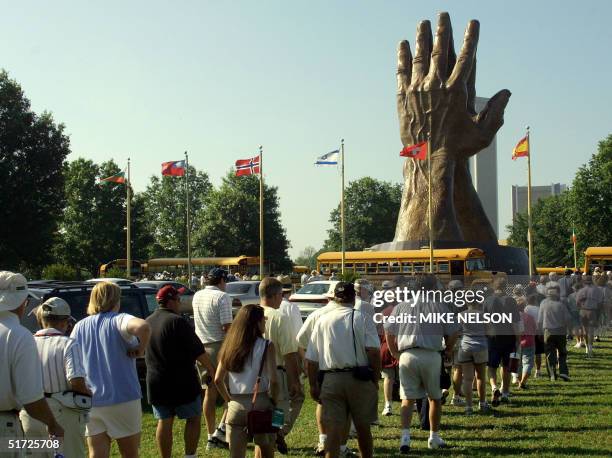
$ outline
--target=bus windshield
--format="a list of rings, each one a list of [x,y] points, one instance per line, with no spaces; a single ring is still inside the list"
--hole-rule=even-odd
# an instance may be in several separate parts
[[[477,258],[473,259],[467,259],[466,262],[466,270],[471,271],[480,271],[485,270],[485,266],[484,259],[480,258]]]

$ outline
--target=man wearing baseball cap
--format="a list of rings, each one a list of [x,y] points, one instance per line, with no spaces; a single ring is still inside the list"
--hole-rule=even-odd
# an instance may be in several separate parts
[[[196,334],[202,342],[215,370],[217,365],[217,358],[224,339],[233,319],[232,315],[231,298],[225,291],[228,278],[228,271],[217,267],[210,270],[208,277],[208,285],[194,294],[193,301],[193,310]],[[208,432],[207,449],[216,448],[228,448],[225,429],[225,418],[227,410],[225,408],[219,426],[215,430],[216,416],[216,403],[218,392],[214,384],[210,383],[215,374],[206,370],[201,370],[201,380],[202,388],[205,392],[203,406],[204,414]]]
[[[86,373],[79,343],[65,335],[72,319],[70,305],[60,297],[51,297],[39,306],[35,311],[38,322],[42,329],[34,335],[39,358],[41,363],[43,388],[49,407],[65,431],[63,450],[64,456],[79,458],[83,458],[87,455],[84,444],[85,426],[88,412],[78,409],[74,401],[74,393],[91,398],[91,392],[86,384]],[[26,439],[36,439],[45,436],[45,425],[34,418],[22,409],[20,416]],[[53,457],[51,452],[44,456]]]
[[[164,458],[172,457],[173,433],[173,423],[175,417],[186,420],[184,439],[185,439],[185,457],[195,457],[199,440],[202,408],[200,380],[195,365],[196,360],[209,371],[214,370],[210,360],[205,351],[204,346],[187,320],[179,315],[180,305],[180,292],[171,285],[166,285],[158,291],[156,297],[159,307],[147,320],[151,328],[151,337],[145,353],[145,359],[147,366],[147,397],[152,406],[154,415],[158,420],[156,436],[160,455]]]
[[[24,408],[29,415],[47,425],[47,432],[52,436],[64,437],[63,428],[59,425],[50,409],[44,396],[42,371],[34,338],[28,330],[19,323],[24,314],[28,299],[27,280],[20,274],[7,271],[0,271],[0,437],[7,438],[22,439],[23,435],[18,414],[19,409]],[[19,457],[20,453],[4,455]]]
[[[378,381],[380,377],[381,364],[379,348],[380,342],[373,321],[362,312],[353,308],[355,300],[355,292],[353,283],[340,282],[335,286],[334,301],[341,305],[322,316],[314,326],[306,354],[311,397],[321,405],[321,419],[327,435],[325,446],[326,456],[339,456],[341,443],[344,439],[349,418],[353,419],[357,433],[360,452],[363,458],[373,457],[373,444],[370,426],[377,416]],[[319,372],[323,375],[323,379],[319,379]]]

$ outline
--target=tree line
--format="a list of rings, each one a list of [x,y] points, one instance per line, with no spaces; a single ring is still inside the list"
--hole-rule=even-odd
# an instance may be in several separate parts
[[[533,249],[534,262],[538,266],[574,266],[573,245],[571,239],[573,229],[577,240],[578,268],[584,264],[583,251],[590,246],[612,246],[612,134],[598,143],[598,148],[589,161],[578,169],[570,188],[559,195],[541,199],[532,207]],[[527,212],[516,215],[512,224],[507,227],[509,234],[508,243],[513,246],[527,248]]]
[[[59,263],[68,267],[80,277],[96,274],[100,265],[113,259],[126,258],[126,184],[99,183],[100,179],[119,173],[122,169],[112,160],[99,164],[84,158],[67,161],[71,145],[63,124],[54,122],[51,113],[35,114],[18,83],[3,70],[0,74],[0,206],[4,213],[0,231],[0,262],[4,269],[15,269],[26,273],[32,278],[39,278],[45,266]],[[218,188],[213,187],[207,174],[189,166],[189,181],[191,246],[193,256],[259,256],[259,183],[257,176],[235,177],[230,169]],[[156,257],[185,257],[187,250],[186,204],[185,178],[153,175],[144,191],[131,194],[131,239],[132,258],[144,260]],[[278,191],[275,186],[264,185],[266,259],[278,271],[289,271],[292,265],[288,255],[289,242],[280,220]]]

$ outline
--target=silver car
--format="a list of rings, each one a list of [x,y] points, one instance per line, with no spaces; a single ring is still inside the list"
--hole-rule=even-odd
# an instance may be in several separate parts
[[[225,292],[229,294],[232,299],[232,306],[234,314],[236,313],[241,306],[252,304],[260,304],[259,289],[260,281],[240,281],[230,282],[226,284]]]
[[[303,320],[305,320],[310,313],[326,305],[334,296],[335,287],[339,281],[331,280],[327,280],[325,281],[315,281],[306,284],[295,293],[290,296],[289,301],[298,305]]]

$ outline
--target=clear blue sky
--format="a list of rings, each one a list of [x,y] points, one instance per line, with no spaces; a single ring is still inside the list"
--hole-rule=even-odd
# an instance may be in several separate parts
[[[121,164],[132,157],[134,188],[144,190],[150,175],[159,173],[161,161],[181,159],[184,150],[189,150],[191,162],[218,183],[236,159],[255,155],[259,144],[264,146],[267,182],[279,188],[282,217],[295,255],[307,245],[319,248],[327,235],[329,213],[339,200],[338,173],[333,169],[317,169],[313,164],[315,157],[338,147],[341,138],[345,138],[348,181],[364,176],[399,182],[401,178],[400,142],[395,104],[396,43],[405,38],[413,45],[417,21],[426,18],[435,21],[437,11],[450,11],[457,46],[461,42],[466,22],[473,17],[482,21],[478,57],[477,93],[486,97],[505,87],[513,92],[498,139],[500,230],[511,221],[510,186],[526,183],[525,161],[510,161],[511,150],[528,123],[532,128],[534,184],[570,183],[577,167],[589,159],[598,141],[612,132],[611,50],[612,40],[612,1],[492,1],[245,1],[241,2],[191,1],[19,2],[0,0],[1,16],[0,66],[21,84],[36,111],[48,110],[68,127],[74,159],[80,156],[99,162],[112,158]]]

